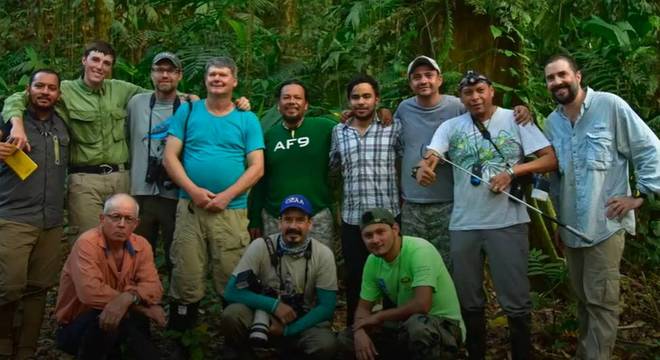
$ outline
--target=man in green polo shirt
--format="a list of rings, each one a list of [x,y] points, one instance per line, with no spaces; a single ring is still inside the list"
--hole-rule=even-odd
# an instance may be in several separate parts
[[[70,239],[74,239],[81,233],[97,225],[104,201],[110,195],[116,193],[124,193],[129,191],[129,176],[126,167],[129,155],[125,130],[126,106],[133,95],[141,92],[150,91],[128,82],[108,78],[116,59],[115,52],[111,45],[101,40],[90,44],[86,47],[82,59],[83,72],[81,78],[61,81],[61,97],[56,107],[57,112],[67,124],[71,133],[70,161],[68,183],[68,210]],[[29,143],[24,131],[22,115],[28,98],[24,92],[14,94],[5,100],[5,106],[2,113],[4,119],[11,119],[13,127],[9,140],[19,147],[25,147],[30,150]]]
[[[335,228],[334,221],[330,208],[332,201],[332,196],[328,178],[328,165],[332,130],[337,123],[331,119],[320,117],[310,117],[304,116],[309,104],[307,90],[303,83],[297,80],[288,80],[278,87],[278,102],[277,107],[283,120],[265,131],[265,174],[253,191],[249,208],[249,224],[250,234],[253,239],[277,232],[279,227],[279,206],[286,196],[293,193],[301,194],[310,200],[314,210],[311,236],[330,248],[334,249]]]
[[[459,346],[465,335],[465,329],[461,316],[459,302],[453,282],[440,255],[433,245],[424,239],[400,235],[399,225],[390,211],[382,208],[367,210],[361,217],[360,224],[362,238],[370,254],[364,266],[360,297],[356,311],[353,327],[341,334],[339,340],[343,351],[348,354],[353,351],[357,359],[373,359],[377,358],[394,359],[406,358],[415,359],[448,359],[457,357]],[[383,310],[373,312],[374,305],[382,301]]]

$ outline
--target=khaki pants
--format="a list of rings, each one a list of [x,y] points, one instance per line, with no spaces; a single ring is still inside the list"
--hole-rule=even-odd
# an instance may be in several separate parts
[[[112,195],[118,193],[128,193],[129,189],[129,171],[120,171],[107,174],[76,173],[68,175],[68,203],[67,201],[69,242],[72,246],[80,234],[98,225],[99,221],[99,215],[102,213],[105,200]]]
[[[312,217],[312,227],[310,232],[310,236],[327,246],[334,252],[335,250],[335,238],[336,234],[334,220],[333,216],[330,210],[327,208],[320,211]],[[279,226],[279,221],[264,210],[262,212],[262,217],[264,232],[264,236],[280,233]]]
[[[247,209],[229,209],[219,212],[209,212],[195,206],[190,200],[180,198],[177,208],[174,238],[170,251],[170,258],[173,265],[170,290],[170,295],[178,301],[185,304],[195,303],[203,298],[205,291],[205,280],[208,267],[211,268],[213,283],[216,292],[221,295],[227,282],[250,240],[248,230]]]
[[[337,341],[335,336],[330,327],[330,323],[326,321],[308,329],[294,336],[290,336],[279,338],[270,338],[269,343],[287,350],[299,353],[306,359],[327,360],[334,359],[337,348]],[[241,359],[257,359],[248,342],[249,329],[252,324],[254,316],[254,311],[245,305],[239,303],[235,303],[228,306],[222,313],[220,326],[221,332],[225,337],[226,344],[232,347],[239,352]],[[281,358],[288,358],[288,357],[281,354]]]
[[[620,279],[619,268],[625,242],[624,230],[620,230],[606,240],[594,246],[581,248],[566,248],[565,251],[571,284],[578,299],[578,307],[577,311],[579,330],[579,337],[576,356],[579,359],[594,359],[605,360],[610,358],[615,344],[620,311],[619,301]]]
[[[63,232],[62,226],[50,229],[42,229],[26,224],[0,219],[0,355],[10,355],[14,353],[17,359],[25,359],[34,354],[43,318],[46,299],[46,290],[56,283],[61,261],[61,243]],[[16,339],[11,339],[14,315],[19,301],[23,303],[23,313],[21,326]],[[13,352],[14,347],[19,351]]]

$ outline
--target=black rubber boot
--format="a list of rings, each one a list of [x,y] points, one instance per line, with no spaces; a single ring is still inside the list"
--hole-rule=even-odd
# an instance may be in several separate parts
[[[466,349],[468,352],[468,360],[482,360],[485,358],[486,344],[486,329],[485,314],[483,310],[479,311],[463,311],[462,314],[467,331],[466,338]]]
[[[531,358],[531,350],[532,346],[531,341],[531,314],[526,314],[526,315],[514,317],[508,317],[509,330],[512,356],[512,360],[526,360]]]
[[[184,333],[193,329],[197,322],[198,308],[199,303],[185,304],[174,301],[170,304],[168,327],[168,330],[173,330],[179,332],[182,336]],[[186,347],[181,343],[180,338],[175,342],[175,346],[171,355],[171,359],[177,359],[186,360],[190,357]]]

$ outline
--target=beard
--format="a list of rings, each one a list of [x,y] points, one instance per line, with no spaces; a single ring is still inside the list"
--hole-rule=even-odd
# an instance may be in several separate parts
[[[573,102],[577,96],[579,89],[578,83],[566,83],[568,84],[563,84],[556,86],[551,89],[552,96],[555,101],[560,104],[564,105],[569,104]],[[562,96],[557,94],[557,91],[561,89],[567,89],[567,94]]]

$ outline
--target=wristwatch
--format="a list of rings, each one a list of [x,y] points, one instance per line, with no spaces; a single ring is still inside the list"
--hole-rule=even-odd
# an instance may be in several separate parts
[[[505,170],[508,175],[510,175],[511,179],[515,179],[516,175],[512,167],[507,167],[506,170]]]
[[[411,174],[412,178],[416,180],[417,173],[420,168],[420,166],[414,166],[413,168],[412,166]]]

